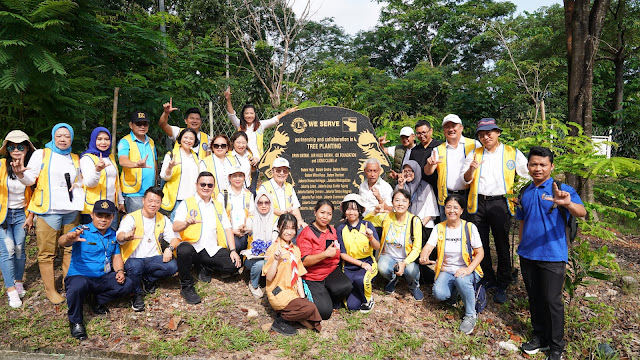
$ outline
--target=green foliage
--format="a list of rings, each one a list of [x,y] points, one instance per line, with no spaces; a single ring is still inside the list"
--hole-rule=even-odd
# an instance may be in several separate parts
[[[604,246],[599,249],[592,250],[588,241],[584,240],[579,242],[576,238],[576,244],[570,249],[567,271],[564,284],[564,288],[567,292],[569,296],[569,304],[573,301],[576,289],[581,286],[586,286],[592,282],[586,279],[588,277],[601,280],[606,280],[610,279],[610,275],[600,270],[601,267],[619,272],[620,270],[619,265],[616,263],[614,254],[608,252],[607,246]]]

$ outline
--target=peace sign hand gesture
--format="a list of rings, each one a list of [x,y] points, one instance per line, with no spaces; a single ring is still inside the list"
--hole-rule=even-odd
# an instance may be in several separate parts
[[[151,167],[147,165],[147,163],[148,155],[146,155],[144,159],[141,159],[137,161],[134,165],[135,168],[151,168]]]
[[[167,115],[176,110],[178,110],[178,108],[174,108],[172,104],[172,98],[170,98],[170,102],[163,104],[164,113],[168,114]]]

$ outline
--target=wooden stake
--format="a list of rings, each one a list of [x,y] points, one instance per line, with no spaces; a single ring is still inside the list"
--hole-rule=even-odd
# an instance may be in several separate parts
[[[113,108],[112,116],[111,147],[111,151],[114,155],[116,150],[115,150],[117,142],[117,132],[116,134],[117,128],[117,109],[118,105],[119,87],[115,87],[114,89],[114,93]]]

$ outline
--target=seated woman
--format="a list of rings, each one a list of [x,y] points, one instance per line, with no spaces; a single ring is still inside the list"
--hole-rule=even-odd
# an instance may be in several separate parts
[[[259,285],[262,269],[264,265],[264,259],[259,258],[271,244],[273,240],[277,238],[278,234],[277,229],[273,229],[276,224],[274,222],[276,218],[273,209],[273,203],[271,195],[262,190],[257,193],[255,204],[256,211],[254,215],[247,220],[247,228],[251,230],[251,239],[247,249],[255,258],[247,257],[244,262],[245,268],[250,270],[250,274],[249,289],[254,297],[259,298],[263,297],[263,292]]]
[[[247,248],[248,230],[246,224],[247,219],[254,214],[255,208],[253,195],[244,187],[245,175],[241,167],[236,165],[231,167],[228,171],[229,188],[224,190],[218,194],[217,199],[223,206],[231,222],[233,235],[235,240],[235,249],[239,252]]]
[[[466,205],[463,197],[457,194],[451,194],[445,200],[445,212],[447,220],[438,224],[420,255],[420,264],[436,264],[435,274],[436,278],[433,288],[433,294],[435,298],[442,301],[451,299],[454,303],[457,299],[456,289],[461,296],[465,307],[465,315],[459,329],[466,334],[472,334],[476,323],[475,296],[474,283],[480,281],[482,274],[480,263],[484,256],[482,244],[477,228],[473,223],[465,221],[460,218]],[[429,256],[436,246],[438,256],[435,262],[429,259]]]
[[[279,218],[278,225],[279,236],[266,252],[266,261],[261,273],[266,277],[267,283],[266,289],[269,303],[278,313],[271,329],[285,335],[293,335],[297,333],[296,329],[291,326],[287,321],[298,321],[306,327],[317,331],[321,331],[321,317],[315,305],[306,299],[301,278],[307,271],[302,263],[300,249],[291,241],[297,232],[297,220],[292,214],[284,214]]]
[[[372,279],[377,275],[378,267],[373,255],[373,250],[380,250],[380,245],[377,233],[374,227],[369,221],[361,220],[364,209],[364,203],[359,194],[347,194],[342,202],[341,207],[344,219],[336,228],[341,254],[341,258],[344,262],[343,272],[352,282],[353,290],[346,300],[348,310],[359,310],[364,313],[370,312],[374,305],[374,300],[372,290]]]
[[[341,303],[352,291],[351,281],[338,266],[340,262],[340,245],[337,240],[336,230],[330,224],[334,208],[331,202],[323,199],[318,201],[315,207],[315,221],[303,229],[296,240],[301,252],[303,263],[307,269],[307,273],[303,278],[311,295],[310,300],[314,302],[323,320],[329,319],[334,308],[339,308]]]
[[[381,248],[378,263],[379,274],[389,281],[385,287],[386,293],[393,293],[399,277],[405,277],[412,295],[416,301],[420,301],[425,297],[419,287],[420,270],[418,265],[414,262],[420,254],[422,241],[422,225],[420,220],[408,211],[411,204],[410,193],[401,189],[393,192],[392,199],[393,211],[389,213],[383,212],[382,204],[376,207],[374,211],[376,215],[367,218],[377,227],[382,227]]]

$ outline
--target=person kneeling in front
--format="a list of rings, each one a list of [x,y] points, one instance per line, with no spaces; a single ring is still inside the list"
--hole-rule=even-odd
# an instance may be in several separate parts
[[[91,294],[95,296],[94,313],[99,314],[105,314],[109,312],[105,305],[108,301],[130,294],[134,291],[134,284],[130,279],[126,278],[119,245],[116,240],[116,233],[110,226],[116,214],[116,207],[114,203],[108,200],[99,200],[95,204],[91,214],[92,222],[87,225],[80,225],[72,231],[60,237],[58,242],[61,247],[72,246],[71,260],[68,273],[65,279],[65,284],[71,335],[75,338],[81,340],[87,339],[87,335],[83,320],[83,304],[86,297]]]
[[[241,260],[235,248],[235,242],[230,221],[221,203],[215,200],[212,196],[215,185],[215,179],[212,173],[205,171],[199,174],[196,181],[197,187],[197,195],[187,198],[181,203],[176,211],[173,227],[174,231],[179,233],[182,241],[176,248],[178,269],[181,285],[181,295],[188,304],[197,304],[202,300],[195,290],[193,279],[191,275],[191,267],[194,263],[201,266],[199,279],[206,282],[211,280],[211,269],[224,274],[237,274],[241,264]]]

